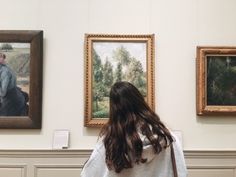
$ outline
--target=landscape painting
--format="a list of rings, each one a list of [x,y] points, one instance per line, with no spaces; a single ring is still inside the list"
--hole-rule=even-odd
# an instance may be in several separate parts
[[[109,94],[111,86],[116,82],[121,81],[127,81],[131,83],[137,87],[142,94],[146,100],[153,100],[150,98],[148,98],[150,90],[148,90],[148,85],[153,86],[150,82],[152,75],[148,74],[153,66],[151,55],[150,47],[152,43],[147,41],[152,39],[152,36],[144,36],[147,38],[143,38],[143,36],[134,36],[130,40],[129,36],[114,36],[112,37],[108,35],[105,39],[98,36],[93,36],[97,39],[92,39],[91,40],[92,36],[87,36],[87,40],[90,40],[89,45],[87,49],[89,49],[89,53],[86,59],[88,64],[90,64],[91,70],[86,71],[87,75],[91,75],[86,79],[92,79],[87,83],[91,83],[91,85],[87,87],[92,89],[86,93],[88,94],[91,93],[89,102],[90,102],[89,114],[90,118],[86,121],[90,123],[94,121],[102,124],[106,121],[109,116]]]
[[[210,115],[222,116],[223,115],[236,115],[236,47],[232,46],[197,46],[197,64],[196,62],[197,70],[197,108],[197,115],[201,116]]]
[[[232,56],[228,55],[229,56],[207,56],[207,105],[236,105],[236,56]]]
[[[130,82],[136,86],[140,90],[142,94],[146,97],[147,90],[146,70],[146,43],[135,43],[113,42],[94,42],[92,52],[93,56],[92,60],[93,64],[93,99],[92,116],[95,118],[107,118],[109,113],[109,92],[111,87],[115,82],[120,81],[126,81]]]

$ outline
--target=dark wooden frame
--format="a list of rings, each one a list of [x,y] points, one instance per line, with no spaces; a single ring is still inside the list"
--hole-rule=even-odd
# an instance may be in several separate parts
[[[155,95],[154,72],[154,68],[155,64],[154,59],[155,58],[154,53],[154,48],[155,50],[154,43],[155,38],[154,34],[140,35],[127,35],[107,34],[85,34],[85,99],[85,111],[84,126],[87,127],[102,127],[108,120],[108,118],[98,118],[94,119],[92,116],[92,75],[93,71],[92,64],[92,48],[93,42],[135,42],[145,42],[147,45],[147,57],[146,55],[147,61],[147,102],[150,107],[154,110],[155,110]]]
[[[30,78],[29,101],[29,115],[24,117],[16,117],[18,116],[12,117],[0,117],[0,128],[21,129],[40,129],[42,121],[42,80],[43,58],[43,31],[37,31],[15,30],[0,30],[0,42],[7,42],[26,43],[30,43]]]
[[[236,47],[226,46],[220,47],[222,46],[216,47],[218,46],[198,46],[197,49],[197,60],[196,69],[197,73],[196,74],[196,78],[197,84],[196,82],[197,96],[196,94],[197,98],[196,97],[197,102],[196,107],[197,115],[201,116],[208,115],[213,115],[217,116],[224,115],[236,115],[236,105],[228,105],[230,106],[222,105],[207,105],[207,64],[206,57],[210,55],[220,55],[224,56],[231,55],[236,55]]]

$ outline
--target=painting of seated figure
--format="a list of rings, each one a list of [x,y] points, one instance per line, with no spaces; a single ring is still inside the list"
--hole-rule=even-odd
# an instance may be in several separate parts
[[[43,31],[35,31],[13,30],[0,30],[0,128],[25,128],[36,129],[41,128],[42,110],[42,86],[43,42]]]
[[[0,89],[0,118],[3,116],[28,116],[29,98],[29,88],[30,80],[29,82],[30,70],[29,66],[30,62],[30,43],[0,43],[0,84],[1,82]]]

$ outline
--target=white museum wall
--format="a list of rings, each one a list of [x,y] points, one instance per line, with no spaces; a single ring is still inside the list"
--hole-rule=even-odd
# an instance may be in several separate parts
[[[51,149],[54,129],[70,129],[70,149],[92,149],[96,141],[99,130],[83,127],[84,93],[84,33],[131,34],[156,34],[156,54],[156,109],[161,118],[171,129],[182,131],[184,150],[236,150],[236,141],[232,141],[236,138],[236,117],[196,117],[195,65],[196,45],[225,45],[236,46],[236,23],[234,23],[236,15],[234,8],[236,4],[236,0],[180,0],[176,1],[168,0],[74,0],[67,1],[63,0],[52,1],[47,0],[0,0],[1,7],[0,16],[0,30],[44,30],[43,107],[43,122],[41,130],[0,130],[0,149]]]

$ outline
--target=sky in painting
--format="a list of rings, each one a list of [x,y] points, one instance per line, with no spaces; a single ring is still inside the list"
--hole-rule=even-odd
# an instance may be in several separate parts
[[[6,43],[11,44],[13,48],[30,48],[30,43],[17,43],[13,42],[15,43],[10,42],[6,42]],[[0,46],[3,44],[5,43],[0,43]]]
[[[112,54],[113,56],[113,51],[122,46],[126,48],[129,52],[130,53],[130,57],[134,57],[135,58],[141,62],[145,73],[146,69],[146,54],[147,56],[146,50],[146,46],[147,44],[143,42],[121,42],[93,42],[93,47],[97,53],[100,57],[102,61],[102,63],[105,63],[106,58],[114,64],[115,62],[113,59]]]

